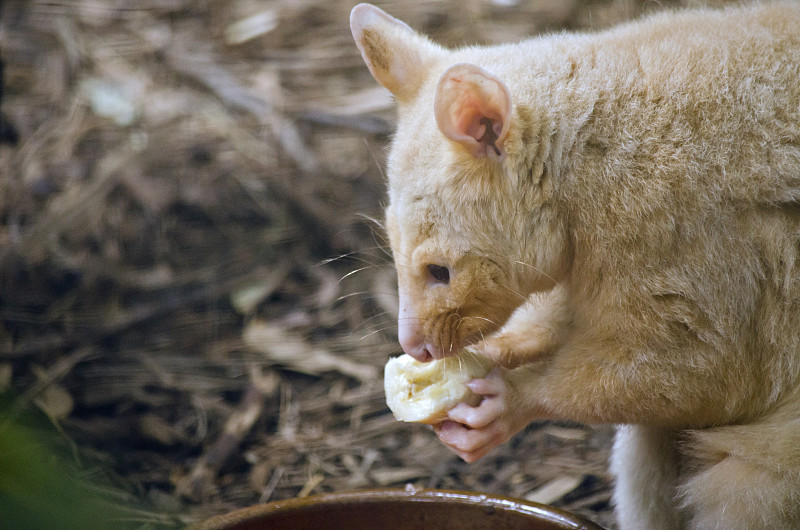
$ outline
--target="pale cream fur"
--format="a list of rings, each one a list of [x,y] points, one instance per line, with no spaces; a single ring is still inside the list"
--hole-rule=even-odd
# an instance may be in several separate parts
[[[437,431],[444,444],[471,462],[536,418],[556,418],[621,424],[611,463],[618,482],[615,496],[622,528],[800,528],[800,5],[794,2],[715,11],[703,10],[662,14],[597,34],[550,36],[508,45],[445,50],[368,5],[355,7],[351,20],[354,35],[374,76],[396,96],[400,120],[388,162],[389,200],[385,219],[396,263],[401,303],[401,344],[418,354],[442,356],[485,338],[484,350],[512,368],[473,384],[485,401],[478,407],[456,407]],[[458,123],[436,123],[434,112],[440,78],[460,63],[501,81],[511,100],[511,113],[491,122],[502,133],[496,155],[489,140],[461,138]],[[432,281],[429,265],[447,266],[449,281]],[[490,83],[483,87],[494,97],[499,89]]]

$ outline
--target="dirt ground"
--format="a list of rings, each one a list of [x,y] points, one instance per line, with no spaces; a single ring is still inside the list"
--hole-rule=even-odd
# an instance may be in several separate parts
[[[354,2],[310,0],[6,0],[0,3],[0,58],[4,62],[0,127],[0,395],[0,499],[21,480],[2,468],[2,453],[22,443],[7,434],[32,417],[36,434],[65,459],[64,466],[92,485],[97,495],[128,507],[124,519],[133,528],[174,527],[251,504],[330,491],[405,486],[475,490],[548,502],[613,528],[607,458],[612,428],[559,423],[536,424],[478,463],[467,466],[441,446],[427,427],[397,423],[383,402],[382,366],[397,347],[395,275],[380,224],[384,187],[382,169],[395,118],[392,100],[370,77],[349,34],[348,17]],[[546,31],[598,29],[657,10],[691,4],[687,1],[494,0],[442,1],[401,0],[378,5],[447,45],[514,41]],[[33,489],[40,502],[49,503],[46,489]]]

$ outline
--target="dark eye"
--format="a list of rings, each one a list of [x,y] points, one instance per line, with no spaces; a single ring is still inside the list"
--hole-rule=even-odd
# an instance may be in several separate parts
[[[450,273],[448,268],[444,266],[429,264],[431,265],[427,265],[427,270],[429,275],[435,282],[444,284],[448,284],[450,280]]]

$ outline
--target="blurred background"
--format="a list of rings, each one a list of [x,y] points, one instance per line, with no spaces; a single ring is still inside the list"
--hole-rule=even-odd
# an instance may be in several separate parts
[[[11,528],[102,528],[110,516],[118,528],[177,527],[243,506],[316,493],[382,486],[470,489],[552,503],[612,528],[607,460],[611,428],[559,423],[536,424],[476,464],[466,465],[441,446],[426,426],[396,423],[384,403],[381,367],[396,352],[396,284],[381,221],[384,196],[383,164],[395,121],[392,98],[372,80],[351,39],[348,20],[354,1],[288,0],[3,0],[0,5],[0,509]],[[511,41],[560,30],[596,30],[657,10],[697,4],[689,0],[496,0],[438,1],[404,0],[376,4],[439,42],[452,46]]]

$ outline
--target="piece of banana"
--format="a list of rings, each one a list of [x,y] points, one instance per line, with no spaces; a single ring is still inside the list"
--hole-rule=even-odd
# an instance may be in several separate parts
[[[470,351],[464,351],[458,356],[422,363],[405,354],[389,360],[385,366],[384,383],[387,404],[396,418],[401,421],[434,424],[446,420],[447,412],[457,404],[465,402],[475,406],[480,401],[480,397],[472,392],[466,385],[471,379],[484,377],[494,366],[493,361],[477,353]]]

